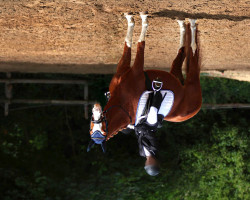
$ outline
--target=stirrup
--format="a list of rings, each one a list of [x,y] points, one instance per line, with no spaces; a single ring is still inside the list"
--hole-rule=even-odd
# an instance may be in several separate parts
[[[163,82],[158,78],[155,79],[157,80],[153,80],[152,83],[152,87],[153,91],[158,92],[156,91],[160,91],[163,85]]]

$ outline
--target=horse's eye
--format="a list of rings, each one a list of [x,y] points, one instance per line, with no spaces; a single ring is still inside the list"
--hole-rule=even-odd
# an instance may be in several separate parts
[[[111,96],[110,92],[109,91],[105,93],[104,94],[107,100],[109,100]]]

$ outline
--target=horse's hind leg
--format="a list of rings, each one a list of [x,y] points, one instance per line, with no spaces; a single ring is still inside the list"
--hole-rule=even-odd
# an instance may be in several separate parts
[[[184,88],[185,86],[185,98],[183,102],[185,102],[187,107],[189,111],[193,115],[195,115],[199,110],[201,106],[202,99],[200,81],[200,65],[199,48],[197,29],[195,22],[197,20],[190,19],[190,24],[187,24],[186,33],[186,41],[185,43],[187,72],[186,73],[186,78]]]
[[[124,14],[126,18],[128,23],[128,27],[127,34],[125,40],[126,44],[130,49],[132,45],[132,39],[134,27],[134,21],[133,16],[127,13]]]
[[[190,23],[191,24],[187,24],[186,42],[185,46],[186,58],[186,80],[185,84],[191,82],[195,82],[193,81],[199,80],[200,76],[200,63],[198,38],[197,31],[197,25],[195,24],[196,20],[192,19],[189,19]]]
[[[194,55],[197,48],[197,44],[196,46],[197,41],[196,28],[196,23],[195,25],[196,19],[189,19],[190,24],[191,28],[191,47]]]
[[[129,13],[125,13],[125,16],[127,20],[128,24],[127,34],[125,38],[125,44],[123,53],[122,57],[119,62],[117,68],[117,73],[115,73],[119,76],[123,74],[125,72],[130,69],[131,57],[131,53],[132,39],[134,27],[134,21],[133,16],[128,14]]]
[[[144,56],[145,42],[145,38],[148,25],[147,16],[148,16],[147,12],[141,12],[140,14],[142,21],[142,28],[139,40],[138,39],[137,50],[136,56],[133,67],[132,68],[134,72],[139,73],[143,72],[144,62]]]
[[[186,31],[185,24],[184,20],[177,20],[178,23],[180,28],[180,44],[179,48],[180,50],[183,46],[184,48],[185,42],[185,33]]]
[[[170,72],[172,74],[183,84],[184,84],[184,78],[182,72],[182,66],[185,59],[185,51],[184,47],[185,43],[185,25],[183,20],[177,20],[178,23],[180,27],[180,44],[179,48],[178,53],[172,64]]]

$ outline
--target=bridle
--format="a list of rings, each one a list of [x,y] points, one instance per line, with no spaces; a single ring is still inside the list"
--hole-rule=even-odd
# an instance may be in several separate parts
[[[132,123],[132,119],[128,112],[121,106],[119,105],[113,105],[106,110],[101,113],[101,115],[100,119],[96,120],[93,120],[93,118],[91,118],[91,123],[95,124],[99,124],[104,122],[106,126],[104,133],[98,130],[95,131],[91,133],[91,139],[88,146],[87,151],[88,152],[89,152],[92,146],[96,144],[100,144],[104,153],[106,152],[106,140],[108,136],[108,127],[107,114],[112,108],[117,107],[123,110],[130,119],[130,123]],[[90,131],[92,131],[91,129]]]
[[[106,125],[106,133],[108,133],[108,123],[106,115],[107,115],[108,111],[114,108],[114,107],[118,107],[119,108],[128,116],[130,120],[130,124],[132,124],[132,118],[126,110],[120,105],[112,105],[114,106],[110,106],[109,108],[102,112],[102,117],[103,115],[102,120],[103,121],[104,121]]]
[[[99,124],[103,122],[105,122],[106,128],[105,132],[107,136],[108,131],[107,126],[108,124],[106,118],[103,114],[105,112],[102,112],[100,119],[97,120],[93,120],[91,117],[91,123],[95,124]],[[92,130],[91,128],[90,131]]]
[[[106,131],[105,129],[106,136],[108,132],[108,123],[106,115],[107,115],[108,111],[114,108],[114,107],[118,107],[119,108],[128,116],[130,120],[130,124],[132,124],[132,118],[126,110],[120,105],[114,105],[112,106],[111,106],[107,109],[104,111],[103,110],[100,118],[101,119],[95,120],[91,120],[92,123],[97,124],[104,122],[106,126]],[[111,95],[109,91],[103,94],[105,95],[107,102],[110,99]]]
[[[99,123],[103,122],[103,118],[102,120],[103,116],[101,116],[100,119],[96,120],[91,120],[91,122],[95,124],[99,124]]]

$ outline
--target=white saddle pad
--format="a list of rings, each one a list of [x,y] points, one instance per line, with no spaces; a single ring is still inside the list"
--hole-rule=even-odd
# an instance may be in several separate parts
[[[161,106],[158,112],[158,114],[162,114],[164,117],[168,115],[168,114],[171,110],[173,105],[174,99],[174,93],[170,90],[160,90],[161,93],[164,98],[161,104]],[[147,117],[148,116],[143,116],[143,112],[147,102],[150,93],[153,93],[153,91],[145,91],[141,96],[138,103],[136,115],[135,125],[137,125],[140,120]]]

